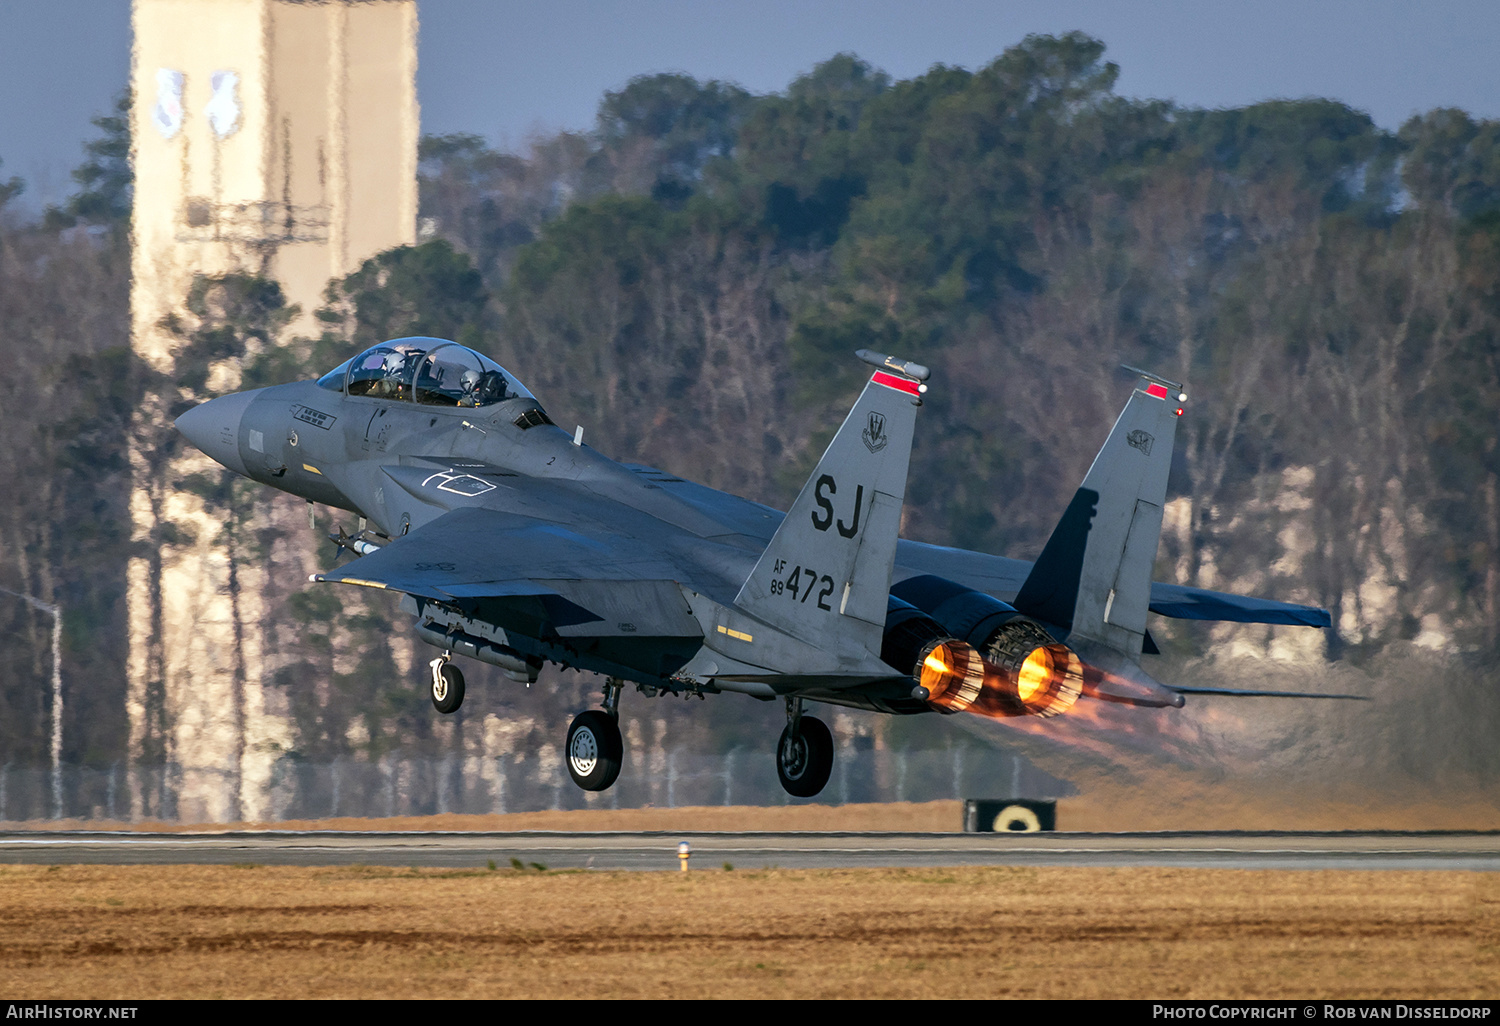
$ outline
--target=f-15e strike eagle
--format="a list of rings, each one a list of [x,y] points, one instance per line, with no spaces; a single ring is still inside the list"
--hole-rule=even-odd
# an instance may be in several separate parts
[[[917,364],[860,350],[858,357],[877,368],[787,514],[647,467],[614,462],[554,425],[534,396],[506,370],[469,348],[438,338],[411,337],[375,345],[319,379],[217,397],[182,414],[175,426],[196,447],[236,474],[359,516],[359,532],[333,539],[359,558],[310,579],[399,592],[419,637],[441,651],[428,673],[431,700],[441,714],[458,710],[466,687],[455,654],[497,665],[515,680],[532,682],[547,661],[604,675],[602,706],[574,718],[565,743],[569,773],[584,790],[606,790],[620,773],[623,748],[617,721],[620,693],[628,682],[644,693],[742,694],[786,703],[787,723],[775,752],[780,781],[794,797],[816,796],[829,779],[835,750],[827,725],[802,711],[809,701],[893,714],[976,712],[991,716],[1059,716],[1084,700],[1179,708],[1185,693],[1214,691],[1165,686],[1140,668],[1140,655],[1156,651],[1147,631],[1147,611],[1175,618],[1329,627],[1327,610],[1152,582],[1176,424],[1186,397],[1177,383],[1145,373],[1035,563],[901,540],[898,534],[913,434],[930,372]]]

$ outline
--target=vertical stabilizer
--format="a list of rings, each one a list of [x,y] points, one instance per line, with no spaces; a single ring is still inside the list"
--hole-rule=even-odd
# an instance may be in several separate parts
[[[1017,596],[1014,605],[1028,615],[1071,630],[1070,639],[1097,641],[1134,659],[1140,656],[1145,634],[1152,570],[1158,545],[1182,386],[1144,372],[1140,381]]]
[[[878,656],[884,627],[917,408],[921,403],[926,368],[860,351],[861,358],[882,367],[871,378],[734,601],[740,609],[803,641],[834,651],[853,641]]]

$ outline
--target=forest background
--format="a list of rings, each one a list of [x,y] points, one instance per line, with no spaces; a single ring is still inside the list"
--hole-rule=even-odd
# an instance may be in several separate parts
[[[1212,111],[1117,96],[1102,42],[1079,34],[1029,38],[976,72],[941,66],[901,82],[844,53],[768,96],[681,75],[644,76],[601,98],[595,131],[533,138],[524,153],[496,153],[475,135],[423,139],[419,244],[381,254],[328,289],[319,338],[293,337],[279,287],[254,271],[194,284],[174,373],[162,380],[130,356],[128,303],[131,176],[126,102],[98,120],[70,202],[31,218],[6,205],[25,183],[0,179],[0,345],[9,371],[0,410],[0,587],[63,606],[64,761],[85,768],[170,762],[171,708],[158,708],[145,745],[129,744],[125,591],[133,439],[168,465],[181,440],[137,417],[142,395],[168,395],[168,416],[206,398],[211,365],[238,361],[247,387],[318,375],[374,341],[413,333],[456,338],[496,358],[599,450],[785,508],[846,411],[863,374],[850,352],[867,347],[931,365],[934,385],[917,433],[903,531],[910,538],[1033,559],[1108,430],[1140,365],[1187,382],[1156,579],[1323,605],[1333,612],[1333,631],[1152,622],[1163,680],[1361,691],[1375,703],[1193,703],[1182,712],[998,725],[1000,735],[1065,777],[1082,764],[1270,773],[1329,788],[1497,798],[1500,628],[1500,125],[1448,108],[1414,117],[1393,134],[1338,101],[1307,99]],[[502,682],[476,689],[454,723],[438,724],[411,671],[404,616],[383,599],[301,588],[308,566],[278,567],[286,584],[272,612],[279,660],[262,687],[293,724],[285,758],[313,762],[443,750],[486,723],[504,722],[517,750],[560,737],[567,716],[590,702],[595,682],[549,673],[530,694]],[[34,606],[0,596],[0,763],[47,766],[52,620]],[[296,501],[226,476],[164,482],[210,496],[246,558],[267,560],[299,523],[307,558],[331,564],[332,546],[315,547]],[[663,702],[655,732],[696,751],[772,743],[774,718]],[[844,717],[844,730],[893,744],[933,728]],[[169,526],[146,545],[180,544]],[[341,519],[321,509],[319,533]]]

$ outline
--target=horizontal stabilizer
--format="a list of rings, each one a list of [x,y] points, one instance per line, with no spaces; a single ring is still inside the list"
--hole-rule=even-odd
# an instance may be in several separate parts
[[[1150,594],[1149,611],[1172,618],[1209,621],[1295,625],[1323,628],[1332,627],[1330,613],[1326,609],[1169,584],[1153,583]]]
[[[1361,695],[1287,691],[1240,689],[1206,688],[1172,685],[1168,685],[1172,690],[1182,694],[1215,695],[1238,697],[1270,697],[1357,700],[1370,701],[1370,696]]]

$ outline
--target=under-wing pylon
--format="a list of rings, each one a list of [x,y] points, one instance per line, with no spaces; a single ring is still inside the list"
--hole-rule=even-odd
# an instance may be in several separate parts
[[[1081,700],[1178,707],[1189,689],[1164,686],[1140,668],[1141,655],[1151,651],[1146,614],[1327,627],[1329,614],[1320,609],[1151,582],[1177,419],[1186,398],[1179,385],[1143,371],[1120,417],[1035,564],[901,540],[899,532],[913,437],[930,374],[918,364],[861,350],[873,373],[787,514],[646,467],[617,464],[554,425],[536,398],[507,371],[470,349],[445,340],[409,337],[372,347],[321,378],[213,399],[178,418],[178,429],[209,456],[244,476],[360,517],[355,535],[339,528],[334,545],[358,558],[311,579],[398,592],[418,636],[439,650],[424,678],[435,709],[448,714],[461,706],[466,684],[455,657],[491,662],[515,680],[534,681],[546,662],[596,672],[605,678],[603,708],[579,714],[567,737],[567,766],[580,787],[607,789],[621,768],[618,703],[627,684],[647,693],[733,693],[786,702],[787,724],[776,750],[779,778],[793,796],[814,796],[828,780],[833,758],[831,734],[803,705],[818,702],[893,714],[981,712],[993,716],[1064,716]]]

